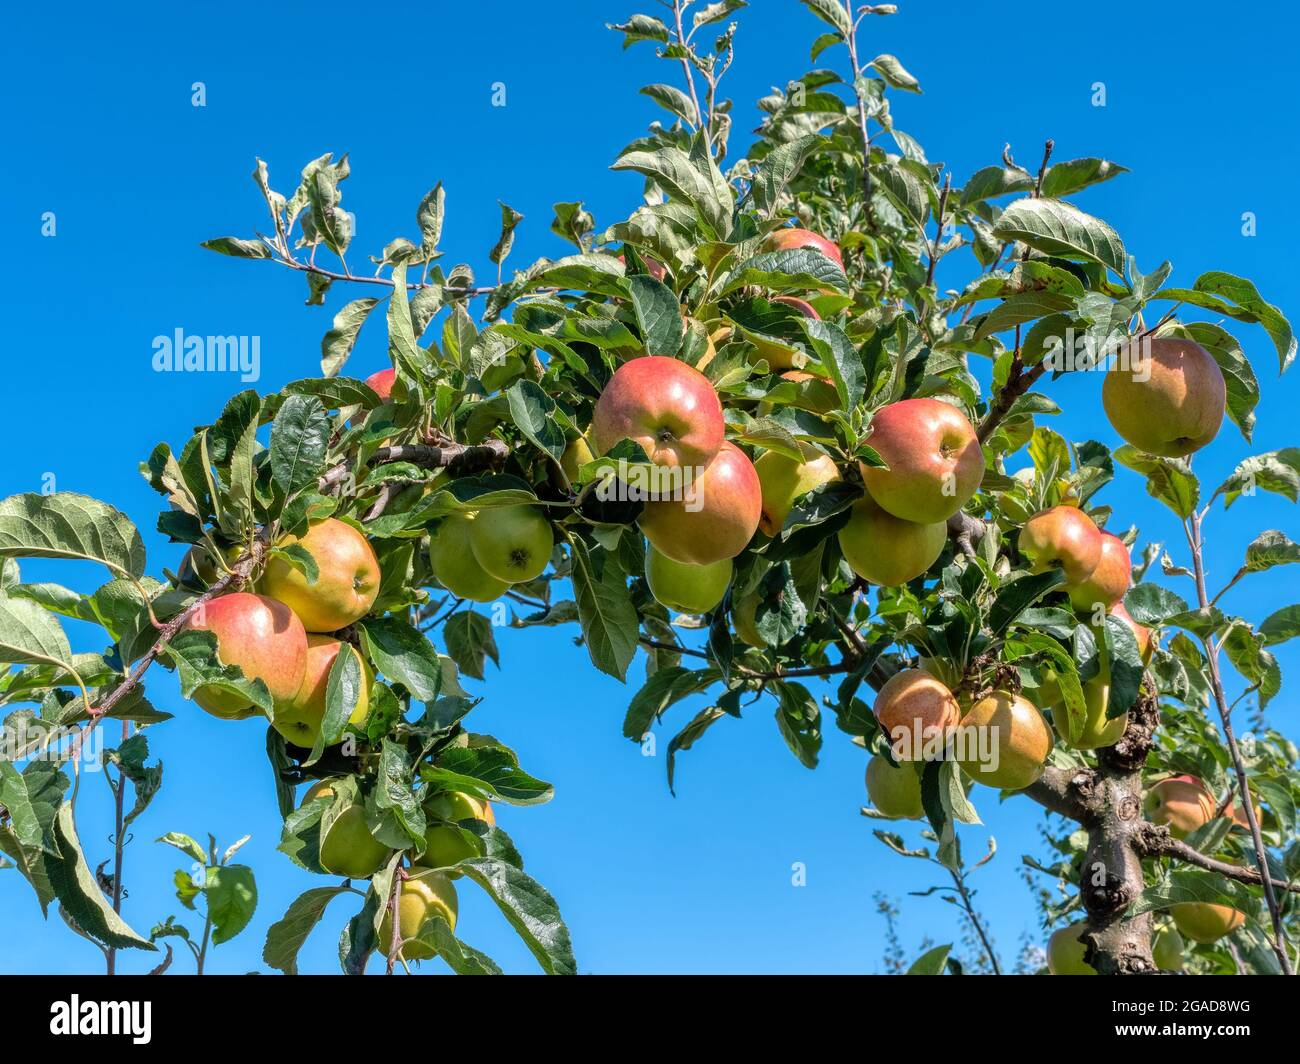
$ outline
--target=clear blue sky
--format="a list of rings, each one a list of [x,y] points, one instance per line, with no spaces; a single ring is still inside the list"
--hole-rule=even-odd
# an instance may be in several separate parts
[[[260,335],[264,393],[317,371],[320,338],[346,294],[335,292],[327,309],[303,307],[303,279],[273,266],[232,261],[198,249],[205,237],[249,234],[266,216],[249,171],[260,154],[280,189],[291,193],[300,166],[327,150],[352,154],[343,205],[357,214],[356,264],[396,234],[415,235],[414,206],[437,179],[447,186],[446,262],[471,261],[487,278],[503,200],[525,214],[511,262],[518,267],[564,248],[547,230],[554,201],[584,199],[602,227],[625,216],[639,199],[640,179],[607,170],[617,151],[659,113],[636,89],[670,72],[603,26],[652,5],[584,0],[553,6],[518,1],[368,11],[351,4],[65,5],[54,19],[32,7],[11,9],[0,49],[8,164],[0,170],[0,219],[6,239],[6,416],[0,420],[0,495],[41,490],[46,480],[117,503],[146,531],[153,572],[181,555],[152,532],[158,502],[135,470],[157,441],[183,442],[194,425],[211,420],[237,384],[214,376],[167,376],[151,372],[152,337],[174,332]],[[956,937],[956,911],[939,900],[904,897],[939,880],[932,869],[888,853],[861,817],[863,755],[827,718],[821,768],[803,770],[780,742],[768,705],[719,725],[679,761],[678,798],[668,795],[663,764],[620,737],[629,690],[593,671],[568,630],[498,632],[505,668],[490,675],[472,723],[514,745],[530,770],[557,785],[554,803],[499,818],[565,911],[582,971],[870,971],[879,967],[884,929],[870,898],[878,890],[904,902],[902,936],[908,952]],[[1087,193],[1081,203],[1116,226],[1147,273],[1168,257],[1180,285],[1213,267],[1245,275],[1294,318],[1300,317],[1300,284],[1283,186],[1300,162],[1290,81],[1297,16],[1281,3],[1240,8],[1191,0],[1174,4],[1096,3],[1084,18],[1065,5],[904,3],[899,17],[869,20],[868,53],[895,52],[923,84],[923,97],[894,97],[895,120],[961,180],[1011,145],[1018,161],[1035,167],[1045,138],[1056,138],[1058,159],[1102,154],[1134,171]],[[221,723],[183,702],[162,674],[151,696],[177,718],[148,734],[167,771],[160,800],[139,822],[127,858],[127,918],[142,931],[180,909],[169,883],[179,855],[151,840],[171,829],[227,843],[247,832],[262,899],[251,928],[213,955],[212,971],[258,970],[264,932],[299,892],[319,882],[275,852],[280,828],[259,725]],[[759,119],[753,100],[809,69],[808,46],[821,25],[794,0],[760,0],[740,15],[737,62],[725,86],[736,101],[737,152]],[[1007,960],[1023,934],[1039,937],[1018,855],[1037,851],[1038,807],[983,793],[986,826],[964,830],[970,850],[995,833],[1001,853],[979,876],[980,899]],[[0,972],[101,970],[98,952],[40,914],[26,883],[0,871]],[[1278,382],[1276,355],[1261,330],[1238,327],[1265,391],[1253,447],[1228,426],[1196,467],[1211,489],[1243,456],[1297,443],[1298,376]],[[1209,564],[1221,583],[1236,567],[1246,540],[1265,527],[1300,534],[1295,508],[1264,495],[1211,519]],[[487,899],[465,887],[460,934],[513,971],[533,971],[531,960]],[[1118,442],[1101,415],[1097,377],[1053,386],[1067,413],[1052,424],[1069,438]],[[1103,499],[1181,556],[1179,530],[1133,475],[1122,471]],[[1226,603],[1257,619],[1294,598],[1290,571],[1242,583]],[[107,803],[91,786],[78,809],[91,862],[109,855]],[[304,971],[334,972],[341,904],[303,952]],[[360,376],[386,364],[381,321],[370,325],[348,370]],[[100,573],[28,562],[25,575],[93,589]],[[1284,691],[1269,715],[1297,739],[1293,695]],[[698,706],[674,708],[661,746]],[[1289,678],[1300,664],[1295,643],[1279,654]],[[491,107],[491,84],[505,82],[509,106]],[[190,106],[192,82],[206,83],[207,107]],[[1258,236],[1240,235],[1244,211],[1257,213]],[[45,211],[57,214],[57,237],[40,236]],[[793,863],[807,865],[807,886],[791,886]],[[1089,103],[1097,81],[1106,83],[1107,107]],[[834,49],[818,65],[844,63]]]

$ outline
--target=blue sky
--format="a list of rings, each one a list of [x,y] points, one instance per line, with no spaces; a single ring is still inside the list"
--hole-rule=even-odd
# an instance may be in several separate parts
[[[334,292],[326,309],[305,307],[303,278],[269,265],[234,262],[198,249],[206,237],[249,234],[266,216],[249,171],[260,154],[280,190],[292,191],[299,167],[325,150],[352,155],[343,205],[358,216],[354,264],[396,235],[415,236],[414,206],[437,179],[447,186],[446,261],[471,261],[486,280],[503,199],[524,214],[511,264],[564,251],[548,228],[554,201],[583,199],[602,227],[625,216],[639,199],[640,179],[608,171],[617,151],[660,112],[636,88],[676,74],[603,27],[651,4],[431,4],[371,17],[340,3],[265,5],[64,5],[54,27],[29,7],[10,11],[0,67],[10,164],[0,170],[0,222],[7,239],[6,417],[0,419],[0,495],[41,490],[46,482],[115,502],[145,530],[154,573],[181,555],[152,532],[158,502],[135,470],[157,441],[183,442],[240,385],[214,375],[160,375],[151,370],[152,338],[174,332],[260,336],[264,393],[317,371],[320,338],[347,294]],[[568,630],[498,631],[505,668],[490,674],[472,724],[515,746],[529,770],[557,785],[550,806],[503,811],[500,821],[565,911],[583,972],[870,971],[880,967],[884,928],[871,899],[876,890],[902,901],[904,948],[956,938],[956,911],[936,898],[904,897],[939,881],[937,870],[886,852],[862,817],[864,755],[826,719],[822,766],[810,773],[784,749],[766,705],[719,725],[679,761],[677,798],[667,793],[663,763],[620,737],[629,689],[593,671]],[[1118,229],[1145,272],[1170,258],[1179,285],[1214,267],[1248,277],[1285,312],[1300,316],[1300,286],[1280,182],[1299,162],[1288,82],[1296,15],[1281,5],[1257,5],[1248,21],[1218,3],[1094,3],[1084,19],[1065,5],[904,3],[899,17],[869,20],[865,51],[896,53],[923,84],[923,97],[894,97],[895,120],[961,180],[1011,146],[1018,161],[1033,169],[1049,136],[1060,159],[1099,154],[1133,169],[1080,201]],[[318,883],[275,852],[280,828],[259,725],[221,723],[181,701],[167,676],[157,676],[151,697],[177,717],[148,734],[166,769],[163,792],[128,847],[126,918],[141,930],[181,910],[169,883],[179,855],[151,840],[171,829],[228,843],[245,833],[262,898],[251,928],[213,954],[210,971],[258,970],[264,932],[300,891]],[[824,28],[794,0],[760,0],[740,15],[737,62],[725,86],[736,102],[736,154],[759,119],[753,100],[809,69],[808,44]],[[964,830],[970,851],[995,834],[1000,853],[975,882],[1005,960],[1038,931],[1018,858],[1037,849],[1038,807],[983,793],[984,826]],[[26,883],[0,871],[0,972],[100,970],[99,952],[40,914]],[[1277,357],[1262,330],[1235,326],[1265,390],[1253,446],[1228,426],[1195,466],[1210,490],[1243,456],[1294,444],[1300,377],[1277,378]],[[1247,540],[1265,527],[1300,534],[1294,507],[1264,495],[1210,519],[1208,561],[1216,586],[1234,571]],[[533,971],[531,960],[485,897],[464,888],[460,934],[513,971]],[[1066,413],[1051,423],[1068,438],[1119,442],[1101,415],[1098,378],[1080,375],[1051,386]],[[1102,498],[1183,560],[1181,532],[1134,475],[1122,471]],[[1257,620],[1289,601],[1290,572],[1242,582],[1225,604]],[[90,784],[78,812],[92,864],[108,855],[108,802]],[[336,971],[336,936],[347,915],[339,902],[301,956],[304,971]],[[371,323],[347,371],[361,377],[385,364],[383,328]],[[94,589],[100,573],[28,562],[24,575]],[[1269,710],[1273,723],[1298,739],[1292,696],[1284,692]],[[661,747],[698,706],[674,708]],[[1288,676],[1300,663],[1295,643],[1279,653]],[[507,107],[491,107],[492,83],[506,84]],[[58,236],[41,236],[43,213],[55,212]],[[206,84],[207,106],[191,106],[193,82]],[[1257,236],[1241,235],[1245,211],[1256,213]],[[806,866],[807,885],[791,886],[794,864]],[[1106,107],[1092,106],[1096,82],[1105,83]],[[124,966],[142,971],[154,961],[135,955]],[[817,65],[844,65],[833,49]]]

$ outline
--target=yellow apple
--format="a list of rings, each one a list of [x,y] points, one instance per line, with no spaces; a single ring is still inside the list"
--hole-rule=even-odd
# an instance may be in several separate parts
[[[416,938],[424,924],[434,916],[441,916],[454,932],[458,915],[458,900],[454,886],[445,874],[437,871],[416,869],[414,874],[402,882],[398,899],[398,934],[405,944],[402,948],[402,956],[409,961],[432,959],[437,953],[432,946]],[[386,956],[391,948],[393,930],[391,908],[386,908],[378,933],[377,948]]]
[[[819,486],[839,478],[839,472],[832,458],[813,444],[805,442],[800,444],[801,458],[796,460],[775,451],[765,451],[753,465],[760,481],[762,508],[759,529],[771,538],[780,533],[796,501]]]
[[[961,720],[958,764],[971,780],[1002,790],[1019,790],[1032,784],[1041,776],[1053,746],[1052,733],[1037,707],[1021,695],[996,691],[975,703]]]
[[[1185,457],[1210,443],[1219,431],[1226,408],[1226,385],[1223,373],[1212,356],[1195,341],[1171,337],[1135,341],[1126,349],[1130,365],[1111,368],[1105,375],[1102,397],[1107,419],[1123,439],[1144,452],[1165,457]],[[1142,346],[1149,343],[1149,358],[1141,358],[1148,352]],[[1142,372],[1135,372],[1133,366],[1142,366]]]
[[[360,666],[361,682],[357,701],[348,719],[351,724],[363,724],[368,714],[371,689],[374,677],[370,666],[354,647],[331,637],[313,634],[307,636],[307,652],[305,673],[301,687],[293,699],[275,708],[272,725],[279,733],[296,746],[310,750],[316,742],[326,713],[328,681],[332,669],[341,649],[346,646]]]
[[[318,580],[310,584],[306,574],[282,558],[272,557],[267,565],[263,582],[266,594],[286,604],[297,613],[308,631],[320,633],[335,632],[363,618],[374,603],[380,587],[380,567],[373,548],[363,534],[344,522],[332,518],[312,523],[303,537],[286,536],[277,546],[299,545],[311,554],[318,568]]]

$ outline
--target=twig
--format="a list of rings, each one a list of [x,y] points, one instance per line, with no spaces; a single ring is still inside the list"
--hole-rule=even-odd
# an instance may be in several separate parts
[[[687,56],[683,55],[680,60],[699,127],[703,133],[708,151],[711,155],[713,150],[711,133],[702,110],[696,88],[693,69]],[[685,52],[689,47],[682,22],[684,7],[683,0],[673,0],[676,36],[678,44]]]
[[[1265,878],[1257,868],[1231,864],[1202,854],[1187,843],[1170,835],[1167,828],[1148,824],[1137,838],[1144,857],[1170,857],[1202,869],[1251,886],[1265,885]],[[1300,883],[1286,882],[1269,877],[1268,884],[1274,889],[1300,894]]]
[[[1242,804],[1259,869],[1268,869],[1267,854],[1250,794],[1245,766],[1231,723],[1231,715],[1219,670],[1217,641],[1212,632],[1201,638],[1206,655],[1212,690],[1233,765],[1240,793],[1244,796]],[[1209,608],[1205,577],[1201,515],[1193,511],[1190,518],[1183,522],[1191,550],[1198,601],[1201,610]],[[1273,947],[1285,975],[1294,974],[1286,945],[1287,941],[1278,904],[1271,877],[1263,877],[1261,881],[1273,928]]]

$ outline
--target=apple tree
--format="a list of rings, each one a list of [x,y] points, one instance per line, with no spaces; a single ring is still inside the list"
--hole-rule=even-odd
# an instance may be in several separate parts
[[[507,603],[515,628],[576,624],[592,666],[630,684],[623,734],[639,743],[692,695],[708,706],[672,728],[666,770],[718,722],[765,706],[794,757],[814,769],[826,719],[867,753],[868,817],[922,822],[917,839],[876,831],[897,859],[930,859],[952,873],[956,899],[974,916],[957,832],[999,791],[1049,823],[1054,859],[1031,866],[1057,888],[1041,893],[1052,972],[1293,972],[1296,960],[1298,750],[1262,716],[1282,683],[1272,647],[1300,633],[1300,605],[1255,621],[1226,612],[1224,592],[1300,555],[1282,532],[1262,530],[1225,586],[1209,583],[1203,549],[1215,513],[1264,491],[1300,497],[1300,450],[1245,455],[1228,481],[1207,492],[1191,467],[1195,450],[1250,441],[1260,385],[1230,321],[1259,325],[1284,371],[1297,351],[1290,323],[1245,280],[1217,270],[1180,284],[1166,261],[1143,272],[1114,228],[1072,203],[1075,193],[1125,172],[1105,158],[1058,159],[1051,141],[1030,169],[1007,152],[960,182],[892,120],[891,96],[920,88],[898,57],[863,52],[867,24],[894,6],[801,0],[818,24],[810,71],[759,101],[763,122],[742,156],[732,149],[733,104],[722,95],[744,0],[666,2],[611,29],[658,52],[674,80],[642,90],[669,113],[612,164],[644,179],[644,202],[625,219],[598,223],[580,201],[557,203],[550,231],[572,248],[506,274],[520,214],[505,206],[489,284],[441,260],[442,184],[418,201],[410,233],[393,237],[357,272],[354,216],[342,205],[348,158],[309,161],[289,196],[260,159],[252,175],[268,213],[244,236],[208,240],[207,249],[302,273],[309,307],[337,303],[316,373],[267,396],[243,391],[188,441],[156,448],[141,470],[167,502],[157,528],[188,552],[184,564],[149,578],[139,532],[112,506],[76,495],[21,496],[0,502],[0,655],[11,664],[0,697],[43,743],[121,722],[123,742],[112,762],[143,803],[157,790],[140,756],[146,731],[167,721],[144,697],[145,673],[157,662],[209,713],[264,720],[289,860],[331,879],[301,896],[267,936],[266,963],[285,972],[326,912],[356,899],[341,931],[341,965],[355,973],[377,952],[389,968],[438,955],[456,972],[494,971],[492,961],[457,938],[456,890],[484,888],[549,973],[576,969],[559,909],[494,821],[493,803],[540,803],[551,794],[499,740],[470,730],[475,704],[459,682],[499,655],[483,602]],[[33,757],[23,771],[0,761],[0,849],[75,929],[107,949],[153,947],[120,917],[121,856],[105,893],[75,835],[76,786],[58,764]],[[1052,380],[1106,368],[1102,411],[1127,444],[1065,439],[1050,428]],[[1166,553],[1106,500],[1112,480],[1134,477],[1183,524],[1186,547]],[[94,559],[112,579],[92,596],[21,580],[24,557]],[[390,370],[350,372],[349,360],[361,329],[387,329]],[[101,624],[106,652],[72,655],[59,616]],[[335,544],[360,552],[358,568],[339,568]],[[923,957],[922,971],[943,969],[943,949]],[[941,290],[939,268],[970,281]]]

